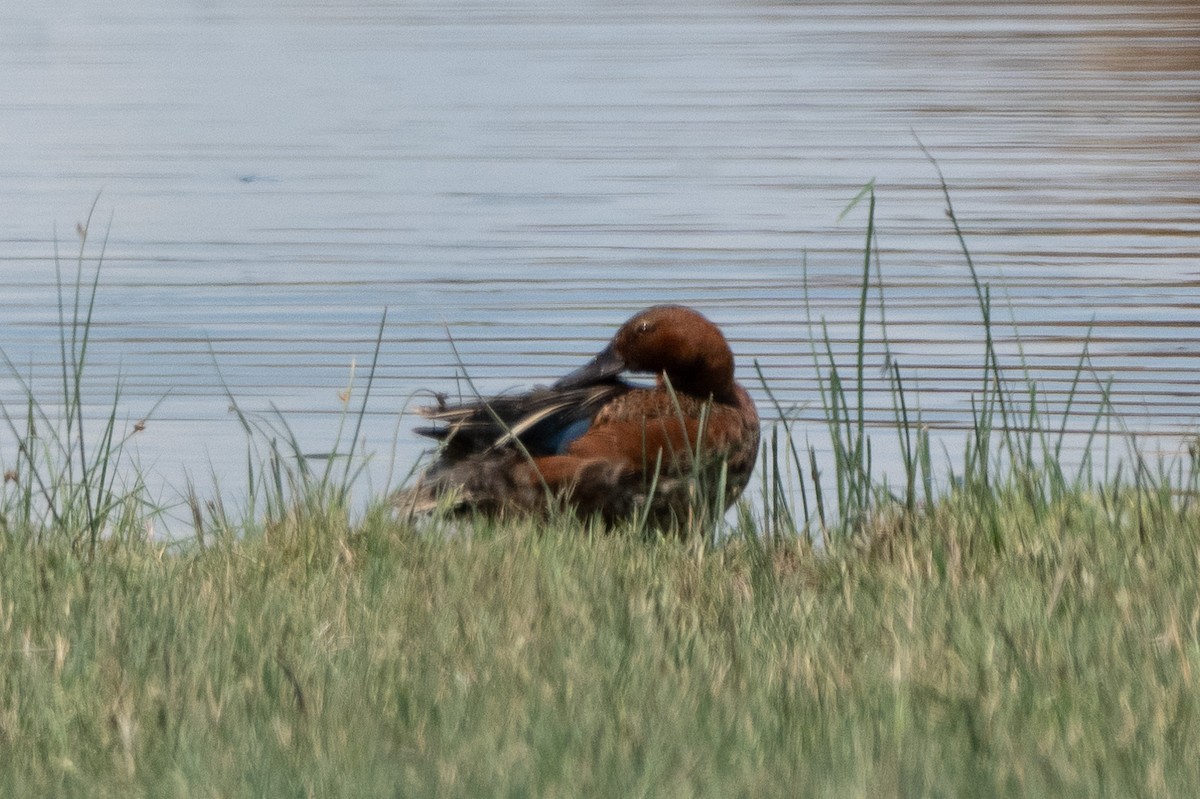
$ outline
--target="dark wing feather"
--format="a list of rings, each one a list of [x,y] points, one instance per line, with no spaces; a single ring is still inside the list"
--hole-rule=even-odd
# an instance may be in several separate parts
[[[556,454],[566,443],[563,437],[581,432],[585,425],[606,403],[630,390],[627,384],[613,380],[578,388],[537,387],[526,393],[500,396],[454,405],[444,403],[419,409],[420,414],[439,426],[416,428],[417,434],[443,441],[442,459],[452,460],[509,446],[516,440],[533,456]]]

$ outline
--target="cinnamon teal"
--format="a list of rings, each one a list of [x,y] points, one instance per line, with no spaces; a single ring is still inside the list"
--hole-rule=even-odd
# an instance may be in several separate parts
[[[734,355],[719,328],[697,311],[678,305],[657,305],[634,315],[592,361],[547,387],[460,404],[438,403],[419,412],[436,425],[415,430],[442,443],[437,457],[413,486],[392,497],[400,511],[425,512],[436,508],[497,515],[513,512],[544,513],[558,502],[582,516],[599,515],[608,525],[643,514],[653,527],[688,529],[701,501],[710,509],[728,509],[746,486],[755,462],[759,441],[759,417],[749,393],[734,380]],[[626,372],[655,375],[654,386],[641,386],[621,379]]]

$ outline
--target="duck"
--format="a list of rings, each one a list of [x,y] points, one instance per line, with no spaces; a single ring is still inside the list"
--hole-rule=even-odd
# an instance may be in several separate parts
[[[681,305],[655,305],[631,316],[592,360],[548,386],[537,386],[527,391],[451,404],[443,397],[418,412],[432,424],[413,431],[440,443],[435,458],[411,486],[392,495],[393,505],[410,515],[440,511],[455,514],[477,513],[492,517],[522,514],[545,516],[559,507],[583,519],[598,518],[608,527],[638,519],[656,529],[686,532],[713,511],[725,512],[744,491],[756,462],[760,436],[759,415],[750,393],[735,380],[734,354],[720,328],[697,310]],[[640,383],[630,378],[639,374],[653,376],[652,384]]]

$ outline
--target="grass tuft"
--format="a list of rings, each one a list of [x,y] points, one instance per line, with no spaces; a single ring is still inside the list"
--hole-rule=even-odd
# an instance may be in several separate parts
[[[0,357],[9,376],[25,397],[17,409],[0,402],[0,414],[15,449],[15,457],[4,465],[4,480],[0,495],[0,534],[19,538],[34,546],[61,539],[93,559],[102,537],[146,536],[149,522],[162,510],[149,496],[134,460],[128,457],[127,447],[159,405],[155,403],[145,417],[133,422],[120,417],[122,382],[119,374],[104,416],[96,420],[85,417],[84,383],[92,325],[107,234],[95,259],[87,257],[88,236],[95,208],[94,202],[83,224],[78,226],[79,242],[73,284],[64,284],[62,262],[56,247],[55,258],[60,359],[60,394],[53,403],[42,402],[34,388],[34,375],[24,372],[0,349]],[[88,281],[86,269],[94,261],[95,266]]]

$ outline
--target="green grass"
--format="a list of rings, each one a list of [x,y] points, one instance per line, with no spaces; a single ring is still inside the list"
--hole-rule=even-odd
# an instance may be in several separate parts
[[[1040,410],[1036,386],[1005,366],[993,348],[990,292],[976,280],[985,342],[974,423],[958,461],[939,473],[900,365],[890,362],[904,473],[890,486],[872,471],[870,430],[863,419],[863,346],[847,367],[817,335],[811,358],[821,382],[836,467],[824,476],[787,415],[765,435],[758,504],[740,507],[732,526],[687,540],[651,538],[633,528],[604,534],[573,521],[407,524],[381,502],[353,511],[349,498],[361,461],[339,455],[310,470],[283,417],[238,416],[247,431],[247,508],[231,509],[192,493],[180,503],[195,532],[182,543],[145,540],[146,522],[161,518],[136,476],[125,485],[118,392],[96,431],[78,410],[96,283],[84,281],[82,247],[75,286],[91,286],[92,300],[63,294],[63,400],[4,409],[15,451],[0,453],[12,475],[0,491],[0,796],[1095,796],[1191,796],[1200,780],[1200,518],[1196,461],[1150,466],[1132,453],[1119,469],[1067,468],[1061,457],[1064,422]],[[865,340],[872,284],[873,224],[869,223],[858,329]],[[1090,422],[1096,431],[1115,424],[1107,409]],[[367,397],[344,423],[356,431]],[[1076,381],[1091,380],[1085,351]]]
[[[815,555],[798,539],[767,546],[738,537],[717,548],[619,535],[589,536],[576,529],[474,528],[471,537],[413,533],[378,515],[354,526],[344,518],[299,519],[248,539],[175,554],[163,545],[110,542],[91,563],[64,543],[0,542],[0,792],[5,795],[286,796],[364,795],[859,796],[1191,795],[1200,776],[1200,515],[1137,496],[1069,498],[1048,513],[1032,514],[1019,494],[1001,496],[1003,555],[978,534],[969,501],[951,497],[908,533],[897,525]],[[1138,535],[1139,515],[1153,518],[1144,541]]]

